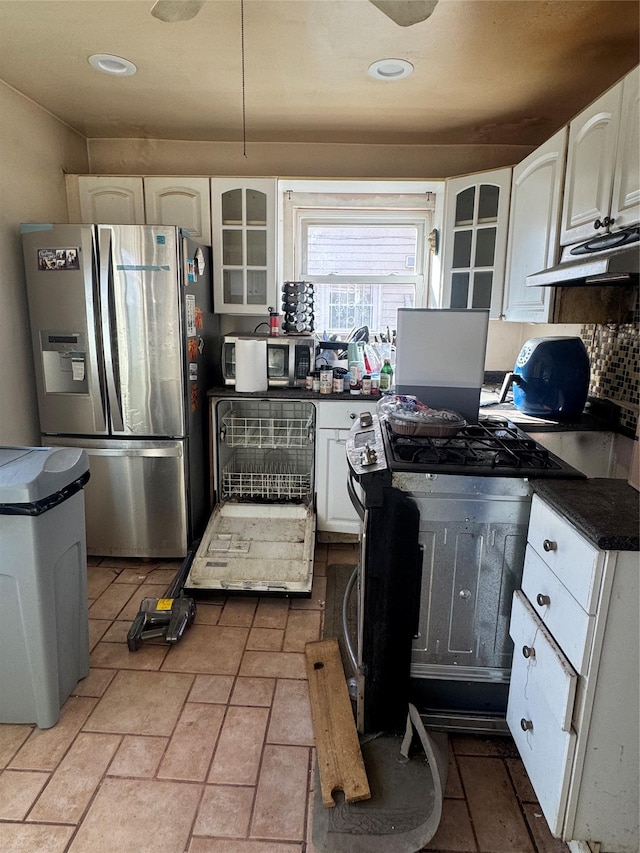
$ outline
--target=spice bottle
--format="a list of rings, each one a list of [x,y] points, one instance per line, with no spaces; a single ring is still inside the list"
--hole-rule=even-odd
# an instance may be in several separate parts
[[[279,316],[277,311],[273,308],[269,306],[269,332],[270,336],[278,336],[279,332]]]

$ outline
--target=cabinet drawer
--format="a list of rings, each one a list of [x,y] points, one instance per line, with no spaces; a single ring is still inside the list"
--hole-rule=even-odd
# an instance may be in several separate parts
[[[511,677],[507,713],[507,722],[551,832],[558,837],[562,832],[576,739],[574,731],[563,731],[545,703],[538,700],[530,689],[530,673],[524,658],[519,662],[516,655]],[[526,731],[523,725],[531,725]]]
[[[565,731],[571,731],[571,726],[577,680],[576,673],[521,591],[516,589],[513,598],[513,603],[509,633],[514,642],[514,653],[511,684],[513,684],[513,672],[523,670],[526,696],[536,708],[546,705],[548,716],[554,719],[558,727]]]
[[[595,614],[602,567],[602,559],[599,551],[577,532],[568,521],[546,505],[538,496],[534,495],[532,501],[528,538],[529,543],[541,558],[550,568],[580,605],[590,614]]]
[[[522,589],[526,595],[530,604],[553,636],[555,640],[578,673],[585,676],[587,671],[596,616],[589,615],[578,603],[544,562],[533,548],[529,545],[526,551],[522,585]]]
[[[358,396],[344,401],[325,401],[316,403],[317,414],[316,421],[316,428],[350,429],[361,412],[375,413],[377,404],[377,398],[370,398],[360,402]]]

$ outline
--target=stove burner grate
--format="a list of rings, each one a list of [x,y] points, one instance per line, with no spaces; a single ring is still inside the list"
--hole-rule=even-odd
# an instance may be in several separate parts
[[[411,436],[394,434],[387,422],[385,431],[392,458],[399,463],[415,465],[417,470],[423,467],[451,466],[467,468],[492,470],[506,468],[519,470],[523,472],[556,469],[562,468],[547,451],[508,422],[501,419],[489,419],[484,423],[465,427],[454,436],[444,437]]]

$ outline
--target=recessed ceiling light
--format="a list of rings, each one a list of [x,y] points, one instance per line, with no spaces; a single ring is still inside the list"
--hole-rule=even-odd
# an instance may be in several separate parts
[[[93,68],[103,73],[118,76],[130,76],[136,73],[137,69],[135,65],[127,59],[113,55],[107,54],[96,54],[89,57],[89,62]]]
[[[370,65],[368,69],[368,74],[376,79],[385,80],[394,80],[403,78],[408,76],[413,72],[414,68],[410,62],[400,59],[383,59],[375,62]]]

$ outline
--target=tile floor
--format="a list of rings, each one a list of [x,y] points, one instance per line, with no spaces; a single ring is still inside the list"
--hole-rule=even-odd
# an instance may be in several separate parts
[[[176,647],[149,640],[137,653],[129,653],[125,636],[144,596],[161,596],[180,562],[89,559],[91,671],[65,703],[57,726],[44,731],[27,724],[0,725],[0,853],[297,853],[315,853],[310,826],[313,779],[313,738],[305,670],[304,645],[321,635],[327,564],[355,562],[355,549],[349,545],[317,545],[314,586],[311,599],[219,597],[198,605],[196,621]],[[441,826],[427,850],[451,853],[555,853],[568,850],[550,835],[513,743],[508,738],[451,737],[450,768]]]

